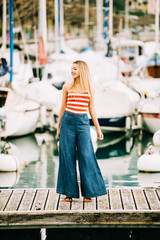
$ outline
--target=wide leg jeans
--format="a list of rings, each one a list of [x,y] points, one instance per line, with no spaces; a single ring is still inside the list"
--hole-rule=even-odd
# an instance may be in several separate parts
[[[65,111],[63,115],[61,120],[60,133],[59,160],[59,167],[57,185],[57,193],[65,195],[69,197],[75,198],[79,198],[79,186],[77,178],[76,157],[76,150],[78,154],[78,160],[80,176],[80,180],[81,192],[82,196],[89,198],[94,197],[100,196],[106,194],[106,190],[103,178],[100,170],[95,156],[91,138],[90,131],[89,120],[87,114],[76,114]]]

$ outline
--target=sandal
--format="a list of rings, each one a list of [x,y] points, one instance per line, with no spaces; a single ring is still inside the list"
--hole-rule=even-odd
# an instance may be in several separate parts
[[[93,199],[89,198],[84,197],[83,200],[85,202],[91,202],[92,200]]]
[[[72,198],[66,196],[64,199],[66,202],[71,202],[72,200]]]

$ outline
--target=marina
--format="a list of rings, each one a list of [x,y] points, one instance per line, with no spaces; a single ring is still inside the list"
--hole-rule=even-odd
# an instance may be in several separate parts
[[[159,22],[160,0],[143,1],[113,0],[84,1],[56,0],[52,1],[48,0],[23,1],[19,0],[0,0],[0,7],[1,16],[0,25],[0,88],[0,235],[3,240],[18,239],[31,240],[94,240],[101,239],[144,240],[157,239],[160,233],[160,65]],[[77,79],[72,73],[75,60],[85,61],[90,69],[92,83],[94,90],[94,98],[96,114],[101,131],[96,131],[91,116],[89,101],[83,106],[82,102],[76,104],[76,93],[71,94],[68,108],[74,112],[81,113],[84,109],[89,119],[90,134],[93,146],[92,152],[96,157],[104,182],[104,187],[107,191],[107,195],[93,198],[91,202],[85,202],[80,194],[80,199],[72,198],[72,202],[65,202],[65,196],[56,193],[59,163],[59,139],[56,134],[59,127],[58,119],[62,101],[63,85]],[[75,150],[77,185],[82,186],[82,178],[78,156]],[[80,94],[87,94],[88,100],[92,96],[91,92],[86,90]],[[96,176],[93,183],[96,187]],[[96,136],[101,136],[101,142]]]

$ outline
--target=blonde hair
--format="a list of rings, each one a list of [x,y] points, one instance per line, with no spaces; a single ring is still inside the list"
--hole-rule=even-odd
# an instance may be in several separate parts
[[[92,95],[91,84],[91,80],[90,71],[88,65],[87,66],[86,62],[79,60],[75,61],[74,60],[73,64],[77,64],[79,69],[80,77],[80,83],[82,87],[85,91],[88,91],[90,95]],[[73,85],[75,84],[75,80],[74,79]]]

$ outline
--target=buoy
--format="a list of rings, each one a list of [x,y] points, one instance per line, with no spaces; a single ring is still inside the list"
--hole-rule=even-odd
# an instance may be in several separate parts
[[[3,172],[7,172],[18,171],[19,169],[19,162],[16,156],[14,156],[10,154],[0,154],[0,171]]]
[[[155,146],[160,146],[160,130],[159,130],[155,132],[153,136],[153,142]]]
[[[137,162],[137,167],[139,171],[148,172],[160,172],[160,155],[158,154],[152,153],[154,154],[144,154],[141,156],[140,157]]]

